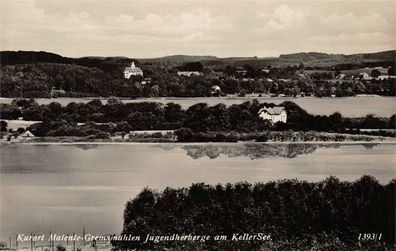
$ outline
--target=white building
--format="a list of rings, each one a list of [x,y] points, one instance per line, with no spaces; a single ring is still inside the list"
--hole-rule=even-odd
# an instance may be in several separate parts
[[[21,136],[23,138],[34,138],[35,137],[33,133],[32,133],[28,130],[24,132]]]
[[[190,77],[191,76],[197,76],[201,75],[201,73],[197,71],[179,71],[177,72],[178,76],[186,76]]]
[[[214,85],[214,87],[213,85],[211,89],[212,91],[213,92],[221,92],[221,90],[220,86],[216,85]]]
[[[127,79],[128,79],[132,76],[143,76],[143,72],[140,68],[135,66],[134,62],[132,62],[130,67],[126,67],[123,73],[124,73],[124,77]]]
[[[359,74],[359,78],[366,80],[367,80],[371,79],[368,73],[364,72],[362,72]]]
[[[258,113],[259,117],[265,120],[269,120],[273,123],[281,122],[286,123],[287,121],[287,114],[285,109],[283,108],[285,107],[275,107],[271,108],[269,107],[265,107],[261,109],[260,109]]]
[[[211,87],[211,94],[214,95],[222,95],[222,91],[220,87],[221,86],[215,85]]]
[[[380,80],[395,79],[396,79],[396,76],[390,75],[382,75],[378,76],[379,81]]]

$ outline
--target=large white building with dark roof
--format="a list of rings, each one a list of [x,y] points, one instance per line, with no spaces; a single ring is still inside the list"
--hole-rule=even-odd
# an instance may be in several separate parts
[[[261,108],[258,113],[259,117],[266,120],[270,120],[273,123],[281,122],[286,123],[287,121],[287,115],[286,111],[284,107],[263,107],[265,108]]]
[[[124,73],[124,77],[127,79],[128,79],[132,76],[143,76],[143,72],[140,68],[135,66],[134,62],[132,62],[130,67],[126,67],[123,73]]]

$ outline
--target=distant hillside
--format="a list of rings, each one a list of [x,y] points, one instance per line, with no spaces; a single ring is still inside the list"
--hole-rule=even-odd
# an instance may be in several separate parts
[[[330,54],[315,52],[311,52],[305,53],[307,52],[300,52],[302,53],[282,54],[278,57],[282,60],[283,59],[290,59],[299,61],[304,62],[308,62],[312,61],[321,60],[333,59],[342,60],[346,58],[346,56],[342,54]]]
[[[390,51],[386,51],[374,53],[363,53],[347,55],[341,54],[330,54],[314,52],[298,53],[288,54],[284,54],[279,56],[279,63],[286,61],[293,62],[291,61],[304,63],[305,65],[312,66],[317,66],[321,67],[332,66],[340,64],[361,64],[373,62],[395,62],[396,50],[392,50]]]
[[[0,52],[1,65],[32,64],[39,63],[50,63],[73,64],[89,67],[96,67],[110,73],[119,71],[133,60],[139,65],[139,63],[155,63],[166,64],[172,66],[176,66],[191,62],[201,62],[204,66],[219,65],[226,65],[243,66],[247,64],[257,67],[265,67],[269,65],[280,67],[290,65],[297,65],[302,63],[306,66],[319,67],[331,67],[339,65],[356,64],[362,65],[376,63],[384,63],[391,66],[396,60],[396,50],[387,51],[372,53],[363,53],[347,55],[341,54],[331,54],[316,52],[304,52],[288,54],[283,54],[278,57],[235,57],[219,58],[215,56],[174,55],[156,58],[145,58],[136,60],[126,57],[93,57],[71,58],[66,57],[56,54],[42,51],[38,52],[30,51],[6,51]]]
[[[396,61],[396,50],[389,50],[391,51],[386,51],[374,53],[356,54],[354,55],[361,55],[361,56],[363,59],[372,60],[392,61]],[[353,56],[352,54],[351,56]]]
[[[40,51],[41,52],[27,51],[2,51],[0,53],[1,65],[3,66],[7,65],[30,64],[47,63],[70,64],[88,67],[92,68],[94,67],[102,70],[113,75],[114,74],[119,74],[122,68],[123,68],[132,61],[138,62],[137,60],[133,60],[129,58],[125,57],[92,57],[72,58],[64,57],[60,55],[52,53]]]
[[[46,52],[41,51],[37,52],[31,51],[1,51],[0,53],[1,65],[8,65],[23,64],[46,63],[64,63],[69,64],[73,62],[74,59],[61,56],[57,54]]]
[[[139,61],[143,63],[148,62],[148,63],[152,62],[161,63],[180,64],[191,62],[215,61],[219,59],[218,58],[214,56],[203,56],[183,55],[171,55],[173,56],[168,56],[157,58],[151,58],[139,59]]]

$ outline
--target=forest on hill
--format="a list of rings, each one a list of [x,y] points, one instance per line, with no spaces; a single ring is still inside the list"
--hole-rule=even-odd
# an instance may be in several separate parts
[[[362,54],[349,56],[318,53],[302,53],[282,55],[278,58],[215,58],[208,56],[185,56],[181,55],[154,59],[142,59],[138,60],[124,57],[93,57],[69,58],[46,52],[4,51],[0,53],[1,61],[1,80],[0,93],[1,97],[22,98],[79,97],[109,97],[113,96],[130,98],[145,97],[199,97],[222,96],[232,94],[242,96],[252,93],[263,95],[306,96],[328,97],[333,96],[341,97],[362,94],[373,94],[393,97],[396,93],[396,77],[383,78],[379,75],[395,75],[394,55],[395,51],[372,54]],[[124,78],[123,71],[132,61],[142,69],[144,76],[134,76],[129,79]],[[197,71],[197,76],[180,76],[177,71]],[[360,74],[369,71],[367,77]],[[351,74],[351,68],[356,70]],[[217,91],[212,91],[215,86]]]

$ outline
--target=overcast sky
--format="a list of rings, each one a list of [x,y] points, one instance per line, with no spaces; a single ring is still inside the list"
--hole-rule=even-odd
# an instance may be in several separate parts
[[[229,56],[277,56],[284,53],[315,51],[320,52],[348,54],[396,49],[396,1],[280,1],[129,1],[96,1],[92,0],[80,1],[69,0],[61,1],[30,1],[0,0],[0,22],[1,50],[39,50],[48,51],[71,57],[90,56],[125,56],[138,58],[163,56],[175,54]]]

